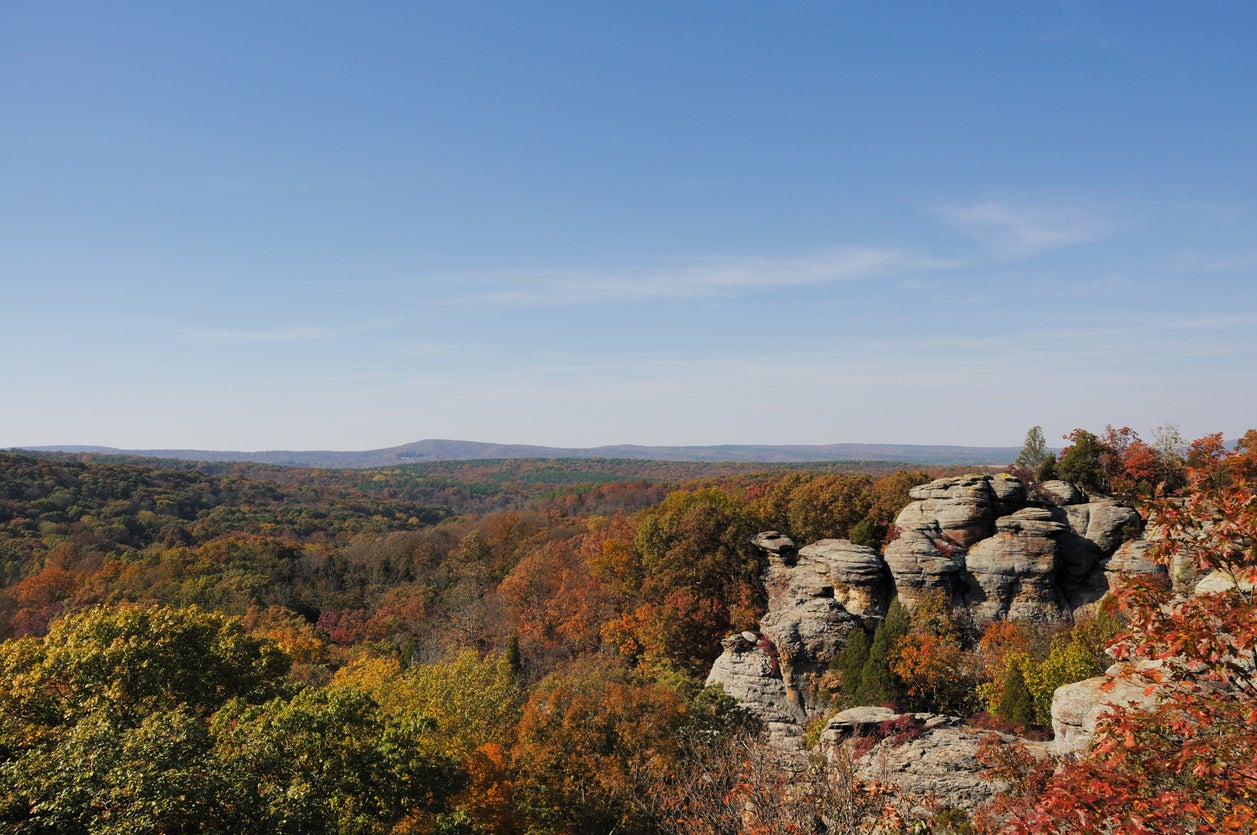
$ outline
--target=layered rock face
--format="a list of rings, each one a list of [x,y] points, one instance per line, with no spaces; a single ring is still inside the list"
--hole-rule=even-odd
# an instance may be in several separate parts
[[[895,594],[909,607],[936,590],[944,590],[953,605],[967,609],[978,626],[1000,618],[1059,623],[1090,612],[1098,600],[1125,576],[1162,570],[1146,558],[1141,540],[1131,540],[1141,521],[1136,511],[1108,497],[1090,498],[1066,482],[1046,482],[1029,492],[1021,481],[1005,474],[946,477],[912,489],[910,502],[896,518],[897,535],[882,553],[844,540],[824,540],[799,548],[788,537],[771,530],[753,540],[769,557],[764,579],[769,608],[759,627],[777,655],[772,659],[752,641],[730,641],[709,677],[769,722],[802,721],[814,710],[815,681],[843,647],[850,632],[881,617]]]
[[[943,478],[911,490],[911,502],[896,517],[896,536],[883,553],[842,540],[823,540],[800,548],[780,532],[761,533],[754,541],[769,557],[764,579],[769,607],[758,632],[728,638],[707,682],[720,685],[766,723],[773,737],[789,747],[798,747],[805,723],[824,708],[816,700],[817,680],[844,646],[853,629],[874,625],[896,594],[909,607],[940,588],[980,626],[996,619],[1062,622],[1090,613],[1100,598],[1127,576],[1164,571],[1146,557],[1146,543],[1136,537],[1141,519],[1134,510],[1108,497],[1089,497],[1065,482],[1046,482],[1029,491],[1017,478],[1001,474]],[[938,719],[903,752],[894,746],[879,747],[880,761],[900,770],[910,792],[926,787],[962,799],[983,791],[969,760],[978,734]],[[1095,721],[1082,716],[1076,733],[1065,718],[1061,733],[1071,738],[1085,734]],[[831,725],[831,742],[842,735],[838,725]]]
[[[1059,542],[1067,526],[1052,519],[1051,511],[1041,508],[1024,508],[996,520],[994,535],[979,541],[968,552],[964,560],[964,567],[971,581],[962,597],[979,623],[1000,619],[1019,619],[1033,621],[1058,621],[1068,617],[1069,607],[1058,581]]]
[[[774,531],[757,535],[754,543],[768,552],[768,567],[764,579],[768,600],[768,611],[761,623],[761,630],[776,651],[776,669],[757,667],[779,681],[790,710],[802,720],[810,706],[813,689],[807,678],[822,673],[844,645],[852,629],[862,628],[865,618],[881,617],[892,590],[889,574],[877,551],[842,540],[823,540],[796,551],[793,541]],[[744,657],[750,652],[749,641],[725,641],[725,650],[707,681],[723,683],[725,690],[741,700],[737,690],[774,687],[769,684],[753,685],[741,679],[751,670]],[[749,703],[764,721],[776,721],[781,709],[770,701],[764,712]]]
[[[801,734],[806,715],[797,698],[791,699],[779,670],[779,661],[764,648],[760,646],[755,633],[742,633],[725,639],[722,643],[724,650],[715,663],[706,681],[707,685],[720,684],[724,690],[763,722],[771,737],[781,741],[796,740]]]
[[[793,564],[771,559],[765,577],[769,610],[761,622],[761,630],[775,644],[788,693],[802,706],[806,707],[805,685],[801,682],[801,676],[822,671],[841,649],[851,631],[862,627],[864,615],[881,616],[889,578],[880,556],[873,550],[841,540],[822,540],[798,551]]]
[[[898,537],[886,547],[885,558],[901,600],[910,606],[938,588],[946,591],[953,605],[968,608],[978,624],[999,618],[1018,618],[1041,622],[1065,620],[1086,612],[1112,587],[1113,577],[1129,564],[1140,574],[1147,567],[1137,562],[1111,561],[1118,547],[1138,534],[1141,522],[1137,511],[1107,496],[1090,499],[1073,486],[1059,481],[1037,485],[1032,496],[1018,479],[1002,474],[943,478],[911,490],[912,501],[896,518]]]
[[[858,737],[874,741],[870,749],[855,760],[856,772],[865,779],[893,784],[909,796],[922,800],[929,799],[941,807],[973,808],[992,799],[1008,788],[1003,782],[983,780],[976,754],[981,739],[993,732],[968,727],[956,717],[930,713],[901,714],[883,707],[857,707],[837,714],[830,719],[820,739],[821,751],[832,758],[844,756],[841,746],[848,740]]]

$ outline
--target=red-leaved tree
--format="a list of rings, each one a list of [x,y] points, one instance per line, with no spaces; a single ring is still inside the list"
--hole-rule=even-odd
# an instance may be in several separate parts
[[[1257,684],[1254,680],[1254,648],[1257,643],[1257,609],[1253,593],[1257,578],[1257,467],[1250,466],[1257,444],[1244,444],[1231,453],[1211,438],[1195,444],[1183,498],[1158,502],[1151,511],[1150,528],[1157,533],[1152,551],[1165,564],[1192,562],[1211,582],[1198,595],[1137,582],[1118,592],[1118,602],[1128,615],[1127,626],[1109,650],[1124,664],[1122,675],[1141,679],[1160,696],[1152,709],[1116,709],[1098,722],[1094,744],[1080,759],[1066,764],[1045,786],[1033,811],[1008,821],[1007,831],[1041,833],[1088,832],[1131,833],[1232,833],[1257,831]]]

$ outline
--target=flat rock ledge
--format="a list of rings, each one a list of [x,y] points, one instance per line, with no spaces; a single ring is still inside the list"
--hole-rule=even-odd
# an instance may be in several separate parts
[[[947,807],[973,809],[1008,789],[1003,781],[988,781],[979,776],[982,769],[977,760],[977,750],[981,740],[995,732],[966,726],[959,717],[927,713],[900,713],[885,707],[857,707],[832,716],[820,740],[821,750],[829,757],[849,756],[850,748],[843,745],[861,737],[874,739],[872,746],[858,756],[855,762],[857,772],[862,778],[894,785],[921,803],[928,801]],[[1000,738],[1011,742],[1012,738],[999,734]]]

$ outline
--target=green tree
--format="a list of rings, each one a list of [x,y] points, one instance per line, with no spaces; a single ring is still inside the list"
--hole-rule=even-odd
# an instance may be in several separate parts
[[[1015,467],[1032,471],[1036,471],[1040,466],[1045,458],[1047,453],[1045,437],[1041,426],[1036,425],[1027,432],[1023,446],[1014,463]]]
[[[413,809],[438,811],[461,773],[444,759],[424,754],[421,742],[426,724],[392,724],[370,697],[358,690],[298,688],[286,675],[290,661],[272,642],[248,635],[239,619],[188,608],[126,606],[85,611],[54,623],[45,639],[28,638],[0,643],[0,828],[14,833],[364,832],[393,826]]]
[[[277,699],[255,706],[236,700],[215,715],[212,726],[216,764],[226,774],[224,796],[220,799],[231,830],[278,833],[368,833],[388,830],[416,809],[440,810],[449,796],[461,786],[465,775],[447,758],[421,755],[418,744],[434,723],[419,716],[400,720],[383,714],[370,696],[356,688],[331,687],[304,690],[291,699]]]
[[[861,685],[864,667],[868,661],[871,648],[868,633],[862,628],[856,628],[851,631],[843,648],[831,664],[831,670],[839,674],[839,687],[844,704],[852,704]]]
[[[1058,462],[1055,453],[1048,452],[1045,456],[1043,460],[1035,472],[1035,481],[1042,482],[1052,480],[1058,478],[1057,467]]]
[[[861,672],[861,681],[854,698],[855,704],[864,705],[899,704],[903,699],[903,686],[891,668],[896,659],[895,647],[900,638],[908,634],[911,624],[910,615],[897,598],[891,602],[885,616],[875,630],[868,657]]]
[[[996,713],[1002,718],[1018,726],[1027,727],[1035,722],[1036,716],[1034,699],[1026,683],[1021,664],[1009,664],[1003,685],[1001,697]]]
[[[1094,434],[1082,429],[1076,429],[1065,438],[1071,441],[1071,445],[1062,452],[1057,464],[1057,472],[1061,478],[1072,483],[1085,490],[1100,492],[1107,490],[1108,486],[1103,465],[1103,458],[1107,449]]]
[[[1093,652],[1083,643],[1068,634],[1053,639],[1048,656],[1039,664],[1024,670],[1025,682],[1034,696],[1036,720],[1041,725],[1051,727],[1051,702],[1055,690],[1062,685],[1084,680],[1101,673],[1104,668],[1097,660]]]

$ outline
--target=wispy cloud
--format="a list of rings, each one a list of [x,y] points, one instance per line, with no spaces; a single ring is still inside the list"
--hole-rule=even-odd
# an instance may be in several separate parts
[[[943,269],[957,265],[951,262],[914,255],[903,250],[869,247],[849,247],[810,257],[773,259],[767,258],[725,259],[666,268],[562,272],[528,271],[500,277],[501,289],[474,296],[469,300],[505,304],[569,305],[594,303],[697,299],[733,295],[756,289],[848,281],[915,271]]]
[[[194,327],[178,328],[175,332],[185,338],[217,345],[246,345],[291,344],[327,342],[353,335],[385,332],[397,326],[399,320],[381,318],[372,320],[353,322],[338,322],[335,327],[320,325],[303,324],[275,325],[270,327],[248,328]]]
[[[184,329],[182,333],[189,337],[203,341],[224,345],[295,343],[324,341],[334,338],[338,332],[328,328],[317,326],[285,326],[275,328],[254,330],[203,328]]]
[[[938,211],[945,221],[960,232],[977,240],[995,256],[1007,258],[1027,257],[1051,250],[1101,240],[1115,233],[1115,225],[1097,210],[1073,205],[1023,204],[1000,200],[987,200],[973,205],[951,204],[941,207]]]

